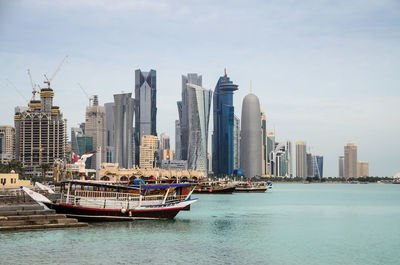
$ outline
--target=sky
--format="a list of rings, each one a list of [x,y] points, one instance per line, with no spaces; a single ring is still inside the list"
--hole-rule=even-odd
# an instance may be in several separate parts
[[[181,99],[181,74],[198,73],[203,76],[203,87],[213,89],[226,67],[228,76],[240,87],[234,96],[235,114],[240,118],[242,100],[250,91],[250,83],[267,117],[267,128],[275,130],[277,141],[306,141],[310,153],[324,155],[324,176],[338,176],[338,160],[347,142],[352,141],[358,146],[358,160],[369,161],[371,176],[394,176],[400,169],[400,0],[306,0],[238,1],[94,0],[64,1],[59,0],[13,1],[0,0],[0,120],[0,124],[13,125],[14,107],[28,104],[6,80],[10,81],[30,100],[32,88],[26,70],[30,69],[34,82],[43,86],[43,74],[52,75],[66,54],[68,58],[51,83],[55,93],[54,101],[61,109],[70,129],[83,122],[88,99],[76,83],[81,84],[90,95],[97,94],[101,104],[113,101],[113,93],[134,92],[134,69],[145,71],[154,68],[157,72],[157,132],[169,135],[174,146],[174,122],[178,117],[176,102]]]

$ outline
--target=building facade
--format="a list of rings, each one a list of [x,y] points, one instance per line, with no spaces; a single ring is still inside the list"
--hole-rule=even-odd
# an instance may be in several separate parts
[[[33,99],[28,103],[29,110],[21,112],[15,113],[14,118],[16,135],[15,142],[16,159],[21,160],[26,175],[30,176],[41,175],[40,164],[52,164],[57,160],[66,161],[67,132],[66,134],[67,124],[58,106],[53,106],[54,91],[49,87],[40,89],[40,100]]]
[[[358,177],[357,172],[357,147],[354,143],[350,142],[344,148],[344,178],[354,178]]]
[[[134,100],[131,93],[125,93],[123,94],[115,94],[114,97],[113,113],[114,119],[114,152],[115,156],[114,158],[115,162],[119,164],[120,167],[125,168],[129,168],[133,167],[133,145],[132,138],[133,132],[132,130],[134,110]]]
[[[269,166],[270,170],[269,174],[272,176],[279,177],[292,177],[293,175],[292,162],[292,145],[290,141],[286,141],[284,142],[276,143],[275,150],[269,153],[269,158],[270,164]]]
[[[271,131],[267,131],[267,168],[268,166],[267,171],[268,171],[267,174],[270,175],[274,175],[272,174],[271,165],[271,160],[270,162],[271,155],[270,155],[275,149],[275,131],[273,130],[269,130]]]
[[[264,176],[268,174],[268,162],[267,143],[268,140],[267,135],[267,123],[266,116],[262,109],[260,109],[261,121],[261,139],[262,151],[261,149],[262,155],[261,153],[262,159],[262,175],[264,175]]]
[[[366,161],[358,161],[357,165],[358,167],[358,177],[367,177],[371,176],[369,174],[369,163]]]
[[[216,176],[220,175],[224,176],[226,175],[231,176],[233,172],[233,168],[234,154],[233,149],[234,133],[233,135],[234,127],[234,116],[233,95],[234,91],[238,90],[238,86],[232,82],[225,72],[224,76],[219,78],[214,92],[213,101],[213,115],[214,123],[212,139],[212,161],[213,171]],[[242,143],[240,148],[243,148]],[[242,163],[240,167],[243,167]]]
[[[260,105],[258,97],[251,93],[244,97],[242,105],[241,130],[241,154],[240,156],[241,160],[240,164],[241,168],[244,172],[245,177],[250,178],[262,175],[262,151],[261,124]]]
[[[344,156],[339,156],[338,163],[338,176],[339,178],[343,178],[344,176]]]
[[[14,148],[15,138],[15,128],[11,126],[7,125],[1,125],[0,128],[0,161],[7,161],[11,160],[15,158],[15,152]]]
[[[99,146],[101,151],[99,155],[93,156],[90,167],[92,169],[96,169],[97,157],[101,158],[100,164],[101,163],[106,161],[106,114],[104,106],[99,106],[98,97],[96,94],[93,101],[93,105],[86,107],[85,131],[85,135],[92,138],[94,151],[98,150]]]
[[[106,141],[106,145],[105,149],[106,155],[105,162],[109,163],[113,163],[115,162],[115,158],[114,137],[114,116],[113,109],[114,103],[112,102],[110,103],[106,103],[104,104],[106,116],[106,137],[105,135]]]
[[[234,157],[233,165],[234,169],[239,169],[240,167],[240,120],[235,114],[234,116],[234,141],[233,143]]]
[[[304,178],[304,180],[307,176],[308,171],[307,166],[307,160],[306,143],[304,142],[296,142],[296,177]]]
[[[143,135],[142,138],[141,142],[139,158],[140,158],[140,162],[139,167],[142,169],[150,169],[155,167],[155,162],[156,162],[155,158],[155,154],[158,150],[159,146],[158,145],[158,137],[153,135]]]
[[[323,178],[323,156],[317,155],[313,155],[312,161],[313,177],[319,177],[320,179]]]
[[[156,70],[151,70],[148,72],[143,72],[139,69],[135,71],[135,133],[134,137],[135,141],[134,145],[135,147],[135,164],[138,165],[140,164],[139,157],[141,141],[143,135],[150,135],[157,136],[156,123],[157,108],[156,105],[156,94],[157,90],[156,85]]]

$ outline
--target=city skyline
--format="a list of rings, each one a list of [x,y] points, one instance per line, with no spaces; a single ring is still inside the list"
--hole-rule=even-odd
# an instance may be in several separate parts
[[[52,73],[64,55],[69,54],[69,58],[52,83],[56,96],[55,104],[60,106],[67,121],[68,131],[79,124],[84,116],[87,100],[75,84],[80,81],[90,94],[98,94],[103,102],[113,102],[113,93],[134,93],[134,69],[157,69],[157,97],[164,99],[158,103],[157,131],[167,133],[174,143],[174,124],[177,114],[175,102],[180,98],[180,75],[189,72],[203,73],[203,87],[212,88],[226,66],[229,75],[240,88],[234,95],[235,116],[241,117],[241,102],[249,90],[250,79],[267,118],[268,130],[275,128],[277,141],[306,141],[312,153],[324,155],[324,176],[337,176],[337,157],[343,153],[343,145],[352,140],[359,147],[360,159],[370,161],[370,175],[392,176],[400,171],[396,163],[400,158],[398,152],[400,145],[396,134],[400,129],[397,106],[400,96],[397,88],[399,81],[395,71],[399,65],[398,30],[399,20],[396,11],[400,5],[394,1],[371,2],[339,1],[334,8],[327,2],[298,4],[295,12],[285,4],[255,2],[247,9],[252,16],[238,12],[244,7],[239,2],[229,7],[214,3],[212,8],[199,9],[199,4],[178,5],[173,2],[150,2],[139,5],[118,2],[112,8],[102,2],[96,7],[89,2],[63,4],[26,1],[24,7],[18,3],[2,3],[1,30],[1,91],[8,91],[2,99],[0,125],[13,125],[14,107],[27,104],[5,80],[10,79],[29,100],[31,89],[26,69],[30,69],[35,82],[43,82],[42,73]],[[153,30],[159,32],[166,30],[160,37],[147,35],[142,39],[126,36],[127,29],[142,19],[147,10],[155,11],[159,16],[140,28],[139,33]],[[244,17],[248,17],[246,28],[262,28],[259,33],[253,30],[236,35],[240,22]],[[191,27],[196,34],[187,36],[187,41],[178,33]],[[231,43],[216,41],[222,37],[239,36],[237,40]],[[55,22],[51,26],[43,21],[44,16]],[[322,22],[314,26],[313,16]],[[195,41],[200,33],[204,40]],[[374,141],[378,136],[386,141]],[[273,14],[278,10],[281,18]],[[75,95],[74,100],[64,100]],[[242,18],[235,22],[234,16]],[[190,60],[185,57],[192,53]]]

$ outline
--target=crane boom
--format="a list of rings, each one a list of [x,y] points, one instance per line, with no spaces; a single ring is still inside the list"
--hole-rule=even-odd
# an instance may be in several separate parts
[[[89,96],[87,92],[85,90],[80,83],[77,83],[78,85],[89,100],[89,106],[91,106],[91,102],[93,99],[93,98]]]
[[[31,85],[33,90],[32,91],[32,100],[35,100],[35,96],[37,92],[38,93],[36,90],[36,85],[34,85],[30,71],[30,69],[27,69],[27,72],[29,76]]]
[[[29,102],[28,100],[18,88],[8,79],[5,80],[7,80],[9,84],[11,84],[20,96],[27,102]]]
[[[58,66],[56,70],[53,74],[49,80],[51,82],[54,78],[60,69],[61,67],[64,63],[68,57],[68,55],[66,55]]]

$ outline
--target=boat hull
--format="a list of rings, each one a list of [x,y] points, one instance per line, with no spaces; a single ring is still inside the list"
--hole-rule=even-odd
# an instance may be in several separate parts
[[[61,203],[57,203],[53,204],[46,204],[49,208],[54,209],[58,213],[65,214],[69,217],[77,218],[79,221],[92,222],[115,221],[121,221],[154,219],[163,220],[172,219],[182,210],[187,210],[190,206],[190,204],[180,207],[148,207],[148,209],[143,209],[146,207],[141,207],[141,209],[112,209],[90,208]]]
[[[236,187],[235,192],[242,193],[262,193],[266,192],[268,188],[237,188]]]
[[[214,189],[210,188],[204,189],[196,189],[192,192],[199,194],[199,193],[204,194],[231,194],[235,191],[235,187],[229,187],[227,188],[220,188]]]

